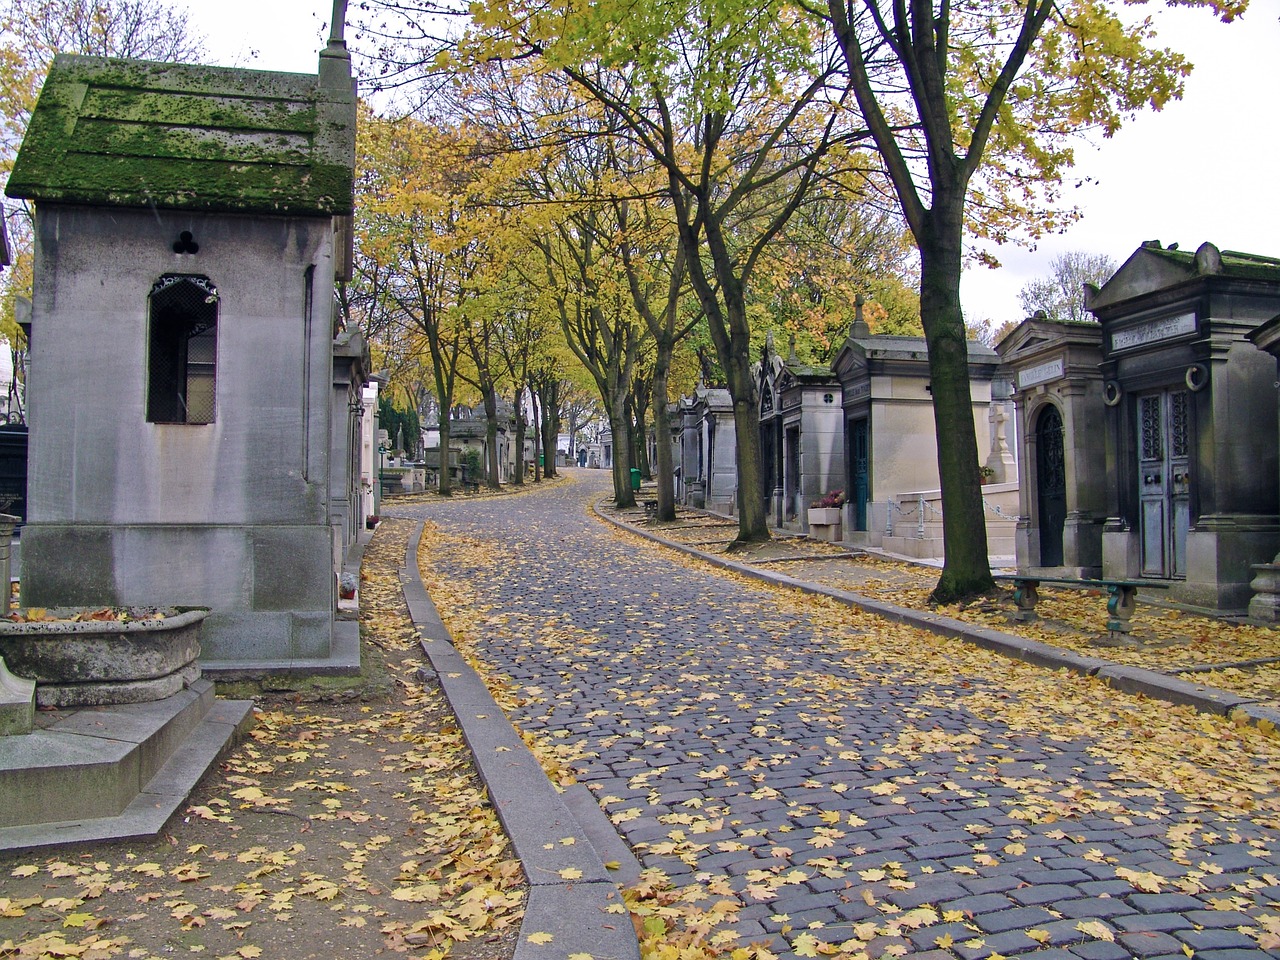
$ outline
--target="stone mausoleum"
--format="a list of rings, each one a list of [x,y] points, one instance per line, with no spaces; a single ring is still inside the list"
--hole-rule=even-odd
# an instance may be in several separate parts
[[[886,535],[902,536],[904,525],[914,526],[918,517],[905,521],[895,513],[899,496],[938,490],[940,483],[927,347],[924,337],[872,334],[865,322],[857,320],[833,359],[832,367],[839,384],[843,419],[847,502],[844,540],[860,545],[882,546]],[[980,452],[991,448],[993,383],[999,369],[999,358],[992,349],[976,341],[967,342],[975,434]],[[930,546],[917,546],[919,556],[941,556],[940,510],[931,518]],[[892,548],[897,552],[907,552],[905,544],[895,543]],[[993,544],[993,551],[1005,549]]]
[[[335,38],[321,54],[318,76],[58,55],[51,68],[7,187],[9,195],[35,201],[35,279],[31,316],[29,504],[23,539],[22,599],[26,605],[207,605],[203,664],[216,669],[347,669],[358,666],[356,623],[335,621],[335,542],[359,527],[360,514],[334,505],[360,488],[346,479],[345,442],[358,434],[343,417],[361,415],[359,346],[345,336],[336,372],[333,282],[349,269],[356,101],[345,43]]]
[[[758,391],[766,511],[779,528],[791,523],[808,532],[807,508],[827,493],[844,489],[844,440],[840,386],[829,366],[802,363],[795,354],[794,337],[789,354],[785,359],[772,352],[771,337],[760,365]]]
[[[1271,561],[1280,546],[1278,519],[1276,361],[1247,338],[1280,311],[1280,259],[1222,250],[1207,242],[1193,252],[1144,243],[1100,290],[1086,295],[1086,306],[1101,323],[1102,407],[1096,411],[1105,428],[1105,516],[1101,539],[1103,575],[1109,578],[1149,578],[1166,583],[1172,600],[1222,610],[1244,610],[1251,600],[1252,565]],[[1097,432],[1096,422],[1077,422],[1074,429]]]
[[[1102,568],[1102,529],[1107,515],[1105,431],[1097,428],[1103,406],[1103,378],[1100,370],[1102,330],[1096,322],[1060,322],[1040,316],[1028,318],[999,342],[997,351],[1012,375],[1015,401],[1020,516],[1017,522],[1016,553],[1018,570],[1047,576],[1098,577]]]

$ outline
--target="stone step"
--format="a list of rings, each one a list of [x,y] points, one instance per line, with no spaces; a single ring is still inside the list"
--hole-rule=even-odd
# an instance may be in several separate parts
[[[215,700],[212,682],[200,679],[188,689],[160,701],[39,714],[36,731],[27,735],[0,738],[0,849],[15,849],[81,841],[143,836],[157,833],[209,767],[250,721],[251,702]]]

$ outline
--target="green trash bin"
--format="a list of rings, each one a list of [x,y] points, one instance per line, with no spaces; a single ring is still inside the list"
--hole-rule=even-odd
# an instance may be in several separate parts
[[[641,471],[637,468],[631,468],[630,470],[631,488],[633,492],[639,492],[641,488]]]

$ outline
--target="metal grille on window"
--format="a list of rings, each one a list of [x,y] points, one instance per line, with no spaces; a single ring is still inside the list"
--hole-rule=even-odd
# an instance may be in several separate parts
[[[1171,439],[1172,455],[1176,457],[1187,457],[1190,451],[1189,434],[1189,424],[1188,391],[1173,391],[1171,395]]]
[[[147,419],[151,422],[201,424],[213,423],[215,415],[216,350],[218,294],[212,283],[205,277],[166,275],[154,285],[149,296],[150,318],[150,337],[148,363]]]
[[[1160,395],[1141,397],[1141,459],[1160,459],[1162,455],[1162,435]]]

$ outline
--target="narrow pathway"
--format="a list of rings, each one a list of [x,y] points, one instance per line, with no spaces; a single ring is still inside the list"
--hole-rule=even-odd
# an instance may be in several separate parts
[[[1254,729],[1118,693],[1095,681],[1053,673],[839,607],[709,569],[605,527],[589,515],[588,504],[609,489],[603,471],[574,471],[575,481],[521,496],[385,509],[430,521],[423,547],[427,588],[462,644],[507,683],[512,721],[560,749],[648,868],[659,868],[710,912],[721,899],[738,908],[704,919],[708,945],[766,941],[781,955],[1077,958],[1184,957],[1231,960],[1280,954],[1280,746]]]

